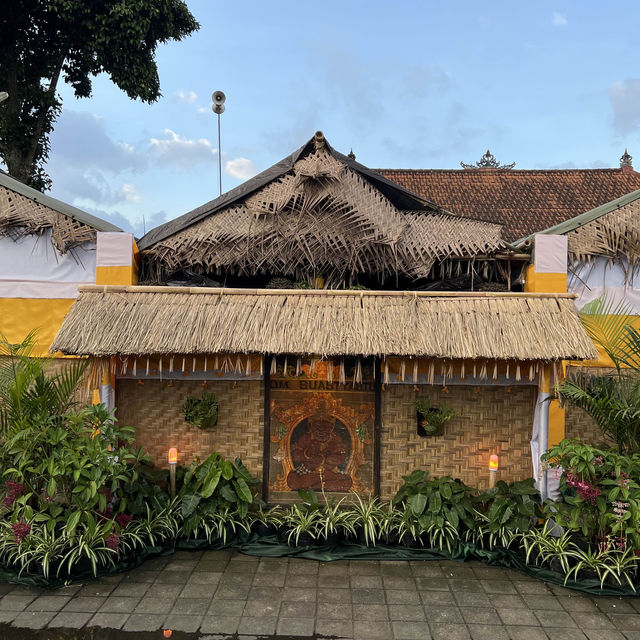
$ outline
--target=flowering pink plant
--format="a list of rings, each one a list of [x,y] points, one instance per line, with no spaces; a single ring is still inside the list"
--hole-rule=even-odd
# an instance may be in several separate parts
[[[5,481],[4,486],[6,491],[6,495],[4,499],[4,503],[5,507],[10,508],[18,497],[23,493],[24,487],[21,483],[9,481]]]
[[[24,523],[16,523],[12,525],[12,529],[14,534],[14,539],[16,543],[20,544],[24,539],[31,531],[31,525]]]

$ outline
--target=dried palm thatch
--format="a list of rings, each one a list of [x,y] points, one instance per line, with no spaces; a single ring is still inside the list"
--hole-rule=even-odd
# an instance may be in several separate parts
[[[88,241],[95,242],[96,230],[90,226],[56,211],[0,184],[0,236],[6,236],[14,239],[33,234],[40,235],[51,228],[51,239],[53,244],[59,252],[63,254]]]
[[[571,295],[531,294],[392,292],[375,291],[259,290],[153,287],[104,287],[80,286],[80,295],[65,319],[51,348],[65,353],[91,355],[197,354],[230,352],[315,354],[320,355],[390,355],[466,359],[484,358],[530,360],[587,359],[596,355],[593,345],[581,325]]]
[[[634,200],[572,230],[567,233],[570,259],[583,263],[600,256],[614,259],[625,257],[631,265],[640,261],[640,199]]]
[[[143,257],[147,276],[154,281],[182,269],[198,272],[252,275],[259,273],[276,273],[298,280],[323,274],[328,286],[337,285],[358,274],[375,275],[382,281],[394,276],[426,277],[435,262],[449,257],[487,253],[501,246],[501,226],[445,214],[435,207],[421,212],[400,210],[372,182],[367,175],[349,166],[325,142],[323,137],[316,136],[315,146],[297,159],[291,168],[257,190],[230,202],[223,208],[167,236],[161,234],[158,241],[149,246],[142,239]]]

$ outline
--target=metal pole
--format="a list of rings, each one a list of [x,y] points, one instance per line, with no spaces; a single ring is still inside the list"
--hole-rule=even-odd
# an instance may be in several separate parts
[[[222,177],[221,154],[221,130],[220,115],[218,112],[217,116],[218,124],[218,150],[219,172],[219,195],[223,194],[222,193]]]
[[[175,498],[176,492],[176,463],[172,463],[170,466],[170,492],[171,498]]]

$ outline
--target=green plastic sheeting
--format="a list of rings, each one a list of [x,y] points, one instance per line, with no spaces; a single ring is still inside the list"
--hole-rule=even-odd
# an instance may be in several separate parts
[[[225,542],[210,543],[206,540],[188,539],[179,541],[175,547],[154,547],[145,549],[134,557],[124,559],[112,567],[107,567],[97,573],[99,577],[130,570],[142,564],[146,558],[172,554],[177,550],[214,550],[233,548],[247,555],[270,557],[294,557],[326,562],[337,560],[402,560],[423,561],[446,560],[478,560],[490,565],[517,569],[542,581],[594,595],[637,596],[636,592],[628,586],[606,583],[602,589],[598,580],[569,580],[565,583],[564,575],[551,570],[525,564],[524,559],[514,551],[506,549],[487,550],[479,548],[472,544],[458,544],[451,552],[431,549],[383,545],[369,546],[356,542],[342,542],[337,545],[315,545],[292,547],[279,541],[276,536],[259,536],[255,534],[242,534]],[[71,581],[52,577],[47,579],[40,575],[22,574],[5,567],[0,567],[0,583],[4,582],[50,588],[77,582],[85,582],[95,579],[92,573],[75,576]]]

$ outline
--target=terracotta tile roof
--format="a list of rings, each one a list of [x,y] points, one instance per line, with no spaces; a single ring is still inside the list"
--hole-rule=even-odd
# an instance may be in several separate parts
[[[503,237],[509,242],[560,223],[640,188],[640,174],[631,167],[613,169],[526,170],[472,169],[450,170],[398,169],[377,169],[380,174],[455,214],[503,224],[504,228]]]

